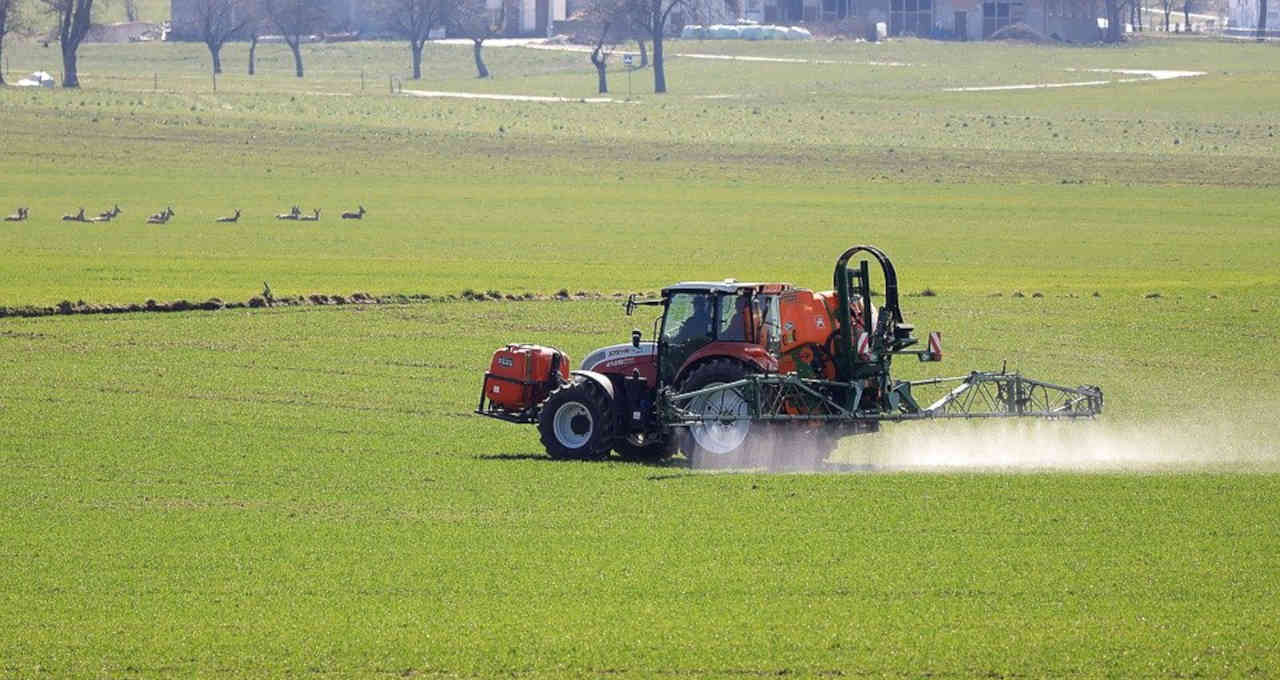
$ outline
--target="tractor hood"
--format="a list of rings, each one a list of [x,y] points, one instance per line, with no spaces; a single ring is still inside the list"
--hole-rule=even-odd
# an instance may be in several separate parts
[[[591,370],[603,372],[617,372],[609,369],[632,364],[638,359],[655,357],[657,350],[657,343],[653,341],[643,341],[638,348],[629,343],[618,344],[597,349],[585,357],[581,365],[581,370]]]

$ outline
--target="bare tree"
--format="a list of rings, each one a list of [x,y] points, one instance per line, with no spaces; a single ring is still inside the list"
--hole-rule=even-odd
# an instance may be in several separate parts
[[[424,46],[432,31],[447,24],[456,3],[454,0],[387,0],[385,10],[392,29],[409,43],[412,61],[412,77],[415,81],[421,78],[421,63]]]
[[[48,10],[58,18],[58,34],[62,55],[64,73],[62,86],[66,88],[78,88],[77,51],[89,29],[93,4],[94,0],[41,0]]]
[[[3,44],[8,32],[19,30],[21,18],[17,10],[18,0],[0,0],[0,85],[5,85],[3,66]]]
[[[599,30],[598,38],[590,55],[591,62],[597,71],[598,81],[598,93],[603,94],[608,93],[607,74],[607,63],[617,41],[606,41],[611,35],[612,22],[604,21]]]
[[[628,0],[630,14],[638,25],[647,35],[652,42],[652,61],[654,76],[654,93],[659,94],[667,92],[663,43],[668,21],[675,10],[682,7],[688,8],[692,6],[690,0]]]
[[[631,8],[627,0],[592,0],[582,15],[586,24],[594,27],[597,38],[590,56],[590,61],[596,70],[598,79],[598,93],[608,93],[607,74],[607,66],[608,60],[618,43],[625,39],[624,30],[632,24]]]
[[[1164,19],[1164,24],[1163,28],[1164,32],[1168,33],[1170,29],[1170,14],[1172,10],[1172,0],[1161,0]]]
[[[128,22],[134,22],[138,21],[138,15],[135,0],[124,0],[124,6],[126,14],[126,18]]]
[[[1265,41],[1266,37],[1267,25],[1268,0],[1258,0],[1259,13],[1257,27],[1257,40],[1260,42]]]
[[[265,0],[266,13],[274,27],[280,31],[283,39],[293,53],[295,64],[296,76],[301,79],[304,75],[304,71],[300,44],[304,38],[322,27],[325,17],[324,4],[319,0]]]
[[[1184,0],[1183,7],[1185,32],[1190,32],[1191,28],[1190,10],[1192,6],[1192,0]]]
[[[482,52],[483,44],[486,40],[499,34],[505,22],[506,12],[506,0],[504,0],[499,8],[490,10],[485,0],[460,0],[450,21],[450,25],[457,34],[473,40],[473,54],[479,78],[488,78],[490,74],[484,62]]]
[[[197,26],[202,40],[210,50],[213,73],[221,74],[220,50],[226,41],[244,29],[252,18],[245,3],[240,0],[196,0],[195,11]]]

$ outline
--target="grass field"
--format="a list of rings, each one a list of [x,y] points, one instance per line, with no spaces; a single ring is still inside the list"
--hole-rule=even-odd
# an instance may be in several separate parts
[[[634,74],[635,104],[557,104],[409,98],[387,94],[387,76],[403,72],[407,49],[394,43],[313,46],[305,80],[291,78],[285,49],[264,45],[261,76],[239,76],[242,46],[229,47],[215,95],[199,45],[85,46],[81,92],[0,89],[0,209],[29,205],[33,219],[0,226],[0,306],[250,298],[268,281],[277,295],[591,291],[605,297],[572,302],[473,302],[0,319],[0,676],[706,676],[1267,677],[1279,674],[1280,448],[1276,443],[1280,148],[1280,61],[1275,46],[1157,39],[1115,49],[906,42],[881,45],[675,43],[671,51],[802,57],[850,64],[785,64],[672,59],[670,96],[642,94],[646,70]],[[857,474],[706,474],[671,465],[551,463],[533,431],[471,416],[490,351],[511,340],[557,344],[576,358],[651,321],[623,317],[615,293],[654,290],[679,278],[766,278],[825,288],[834,256],[853,242],[876,243],[893,255],[906,293],[905,312],[918,329],[944,331],[944,363],[900,366],[903,379],[1009,365],[1060,382],[1101,384],[1108,402],[1102,420],[1046,428],[895,426],[869,440],[847,440],[834,457]],[[471,79],[467,47],[431,46],[422,89],[590,97],[594,79],[583,54],[490,48],[493,81]],[[1207,71],[1201,78],[1027,92],[951,93],[943,87],[1093,79],[1069,68],[1169,68]],[[12,73],[56,66],[41,47],[5,45]],[[63,224],[60,214],[118,204],[127,212],[111,224]],[[270,218],[294,204],[324,210],[323,222],[285,224]],[[141,221],[168,204],[178,215],[162,228]],[[371,211],[359,224],[334,219],[360,202]],[[211,223],[238,206],[247,214],[236,226]]]

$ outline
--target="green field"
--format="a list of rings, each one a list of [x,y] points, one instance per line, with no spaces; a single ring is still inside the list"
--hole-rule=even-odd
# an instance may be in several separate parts
[[[28,205],[32,220],[0,226],[0,306],[251,298],[268,282],[276,295],[432,295],[420,303],[0,319],[0,677],[563,676],[1268,677],[1280,674],[1280,448],[1277,444],[1280,211],[1280,55],[1276,46],[1159,39],[1113,48],[905,42],[740,45],[675,41],[669,51],[828,60],[837,65],[672,59],[669,96],[645,94],[648,70],[633,75],[633,104],[540,103],[391,96],[387,79],[407,70],[407,48],[379,43],[308,46],[308,79],[294,79],[284,47],[262,46],[259,77],[243,76],[243,45],[228,46],[215,94],[202,45],[84,46],[82,91],[0,89],[0,211]],[[1039,426],[905,424],[842,445],[828,474],[709,474],[667,465],[552,463],[532,431],[470,415],[492,349],[513,340],[556,344],[576,359],[652,320],[624,317],[616,294],[657,289],[678,279],[763,278],[827,288],[833,259],[851,243],[876,243],[895,257],[908,321],[944,333],[944,363],[900,366],[902,379],[1008,366],[1067,384],[1099,383],[1108,397],[1102,420]],[[430,46],[423,80],[405,89],[593,97],[594,77],[583,54],[489,47],[492,81],[471,78],[468,47]],[[1110,78],[1071,67],[1205,70],[1198,78],[1031,91],[945,92],[950,87]],[[6,42],[9,75],[56,67],[56,50]],[[589,293],[578,301],[452,301],[466,289],[514,294]],[[61,214],[117,204],[126,212],[111,224],[62,223]],[[293,204],[324,211],[317,224],[272,220]],[[178,213],[167,226],[142,224],[167,204]],[[360,203],[371,211],[360,223],[335,218]],[[246,214],[235,226],[212,222],[238,207]],[[625,72],[610,80],[625,99]]]

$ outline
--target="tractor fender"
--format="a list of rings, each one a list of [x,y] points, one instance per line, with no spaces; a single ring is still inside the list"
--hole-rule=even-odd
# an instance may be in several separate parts
[[[679,372],[674,383],[678,385],[687,375],[699,365],[707,361],[724,358],[734,360],[743,364],[753,371],[764,373],[776,373],[778,369],[778,362],[776,358],[763,348],[756,345],[732,343],[712,343],[691,355]]]
[[[594,383],[605,392],[611,403],[615,398],[615,392],[614,387],[608,376],[595,371],[583,370],[574,370],[569,373],[573,376],[577,376]]]

